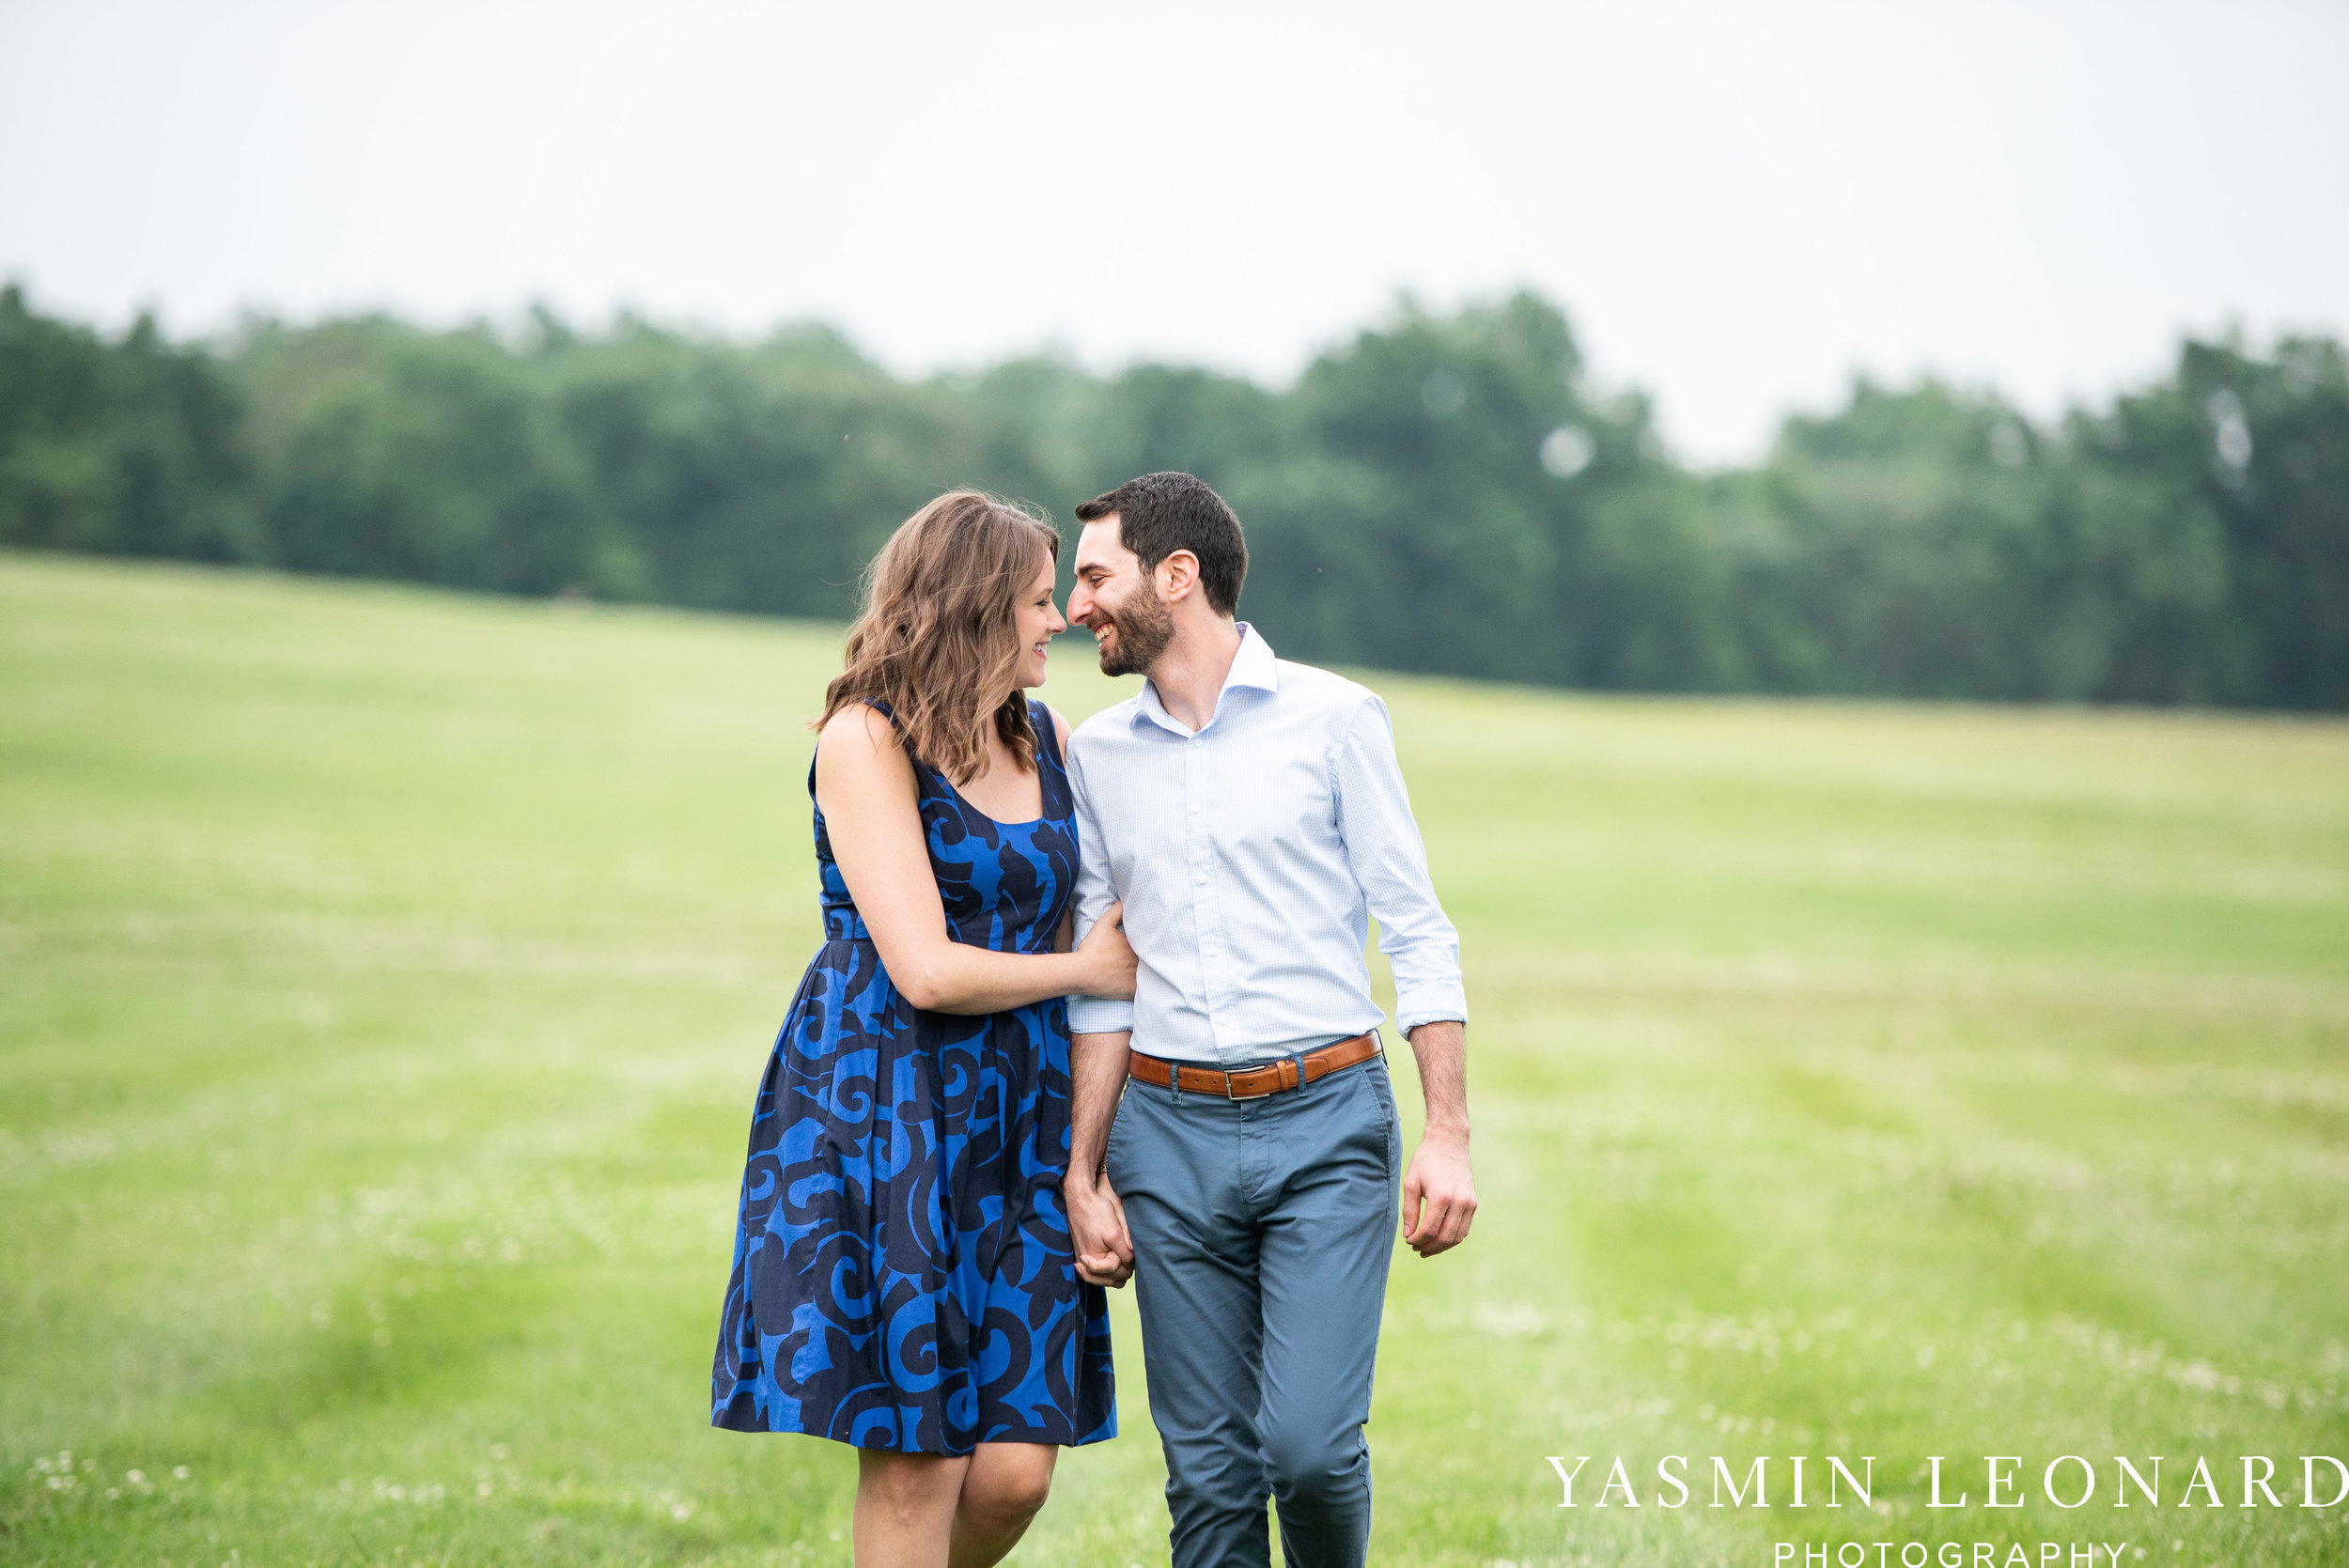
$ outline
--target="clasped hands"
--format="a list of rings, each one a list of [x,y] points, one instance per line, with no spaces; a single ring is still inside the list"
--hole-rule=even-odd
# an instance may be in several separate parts
[[[1134,1272],[1134,1252],[1121,1201],[1105,1177],[1082,1178],[1073,1172],[1064,1181],[1063,1189],[1079,1276],[1084,1282],[1120,1289]]]

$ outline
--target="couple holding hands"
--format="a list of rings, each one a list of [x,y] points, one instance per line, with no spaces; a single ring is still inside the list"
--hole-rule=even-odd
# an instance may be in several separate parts
[[[879,556],[825,706],[811,779],[825,938],[791,1005],[757,1095],[713,1388],[714,1425],[828,1436],[860,1451],[853,1545],[861,1568],[984,1568],[1010,1550],[1046,1498],[1058,1449],[1115,1435],[1107,1288],[1136,1280],[1153,1420],[1165,1448],[1174,1568],[1268,1563],[1267,1496],[1291,1568],[1359,1568],[1368,1548],[1371,1466],[1363,1436],[1400,1176],[1404,1239],[1424,1257],[1456,1245],[1473,1219],[1456,935],[1433,893],[1382,702],[1360,684],[1281,659],[1235,612],[1248,559],[1239,521],[1217,492],[1188,474],[1148,474],[1086,504],[1066,620],[1052,603],[1060,536],[1048,522],[974,491],[941,495],[900,527]],[[1094,631],[1105,673],[1143,675],[1143,690],[1076,730],[1030,694],[1068,619]],[[1376,915],[1426,1100],[1426,1131],[1406,1172],[1362,948]]]

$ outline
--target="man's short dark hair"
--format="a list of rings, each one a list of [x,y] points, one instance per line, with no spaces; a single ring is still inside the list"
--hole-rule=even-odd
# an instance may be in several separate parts
[[[1146,573],[1177,550],[1189,550],[1199,562],[1201,583],[1210,605],[1222,615],[1234,614],[1246,574],[1248,556],[1241,526],[1231,506],[1211,488],[1190,473],[1159,472],[1143,475],[1076,507],[1075,515],[1083,523],[1117,514],[1122,543],[1136,555]]]

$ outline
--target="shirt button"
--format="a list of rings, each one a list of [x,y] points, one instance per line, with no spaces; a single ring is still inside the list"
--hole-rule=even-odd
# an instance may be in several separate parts
[[[1192,803],[1188,808],[1190,814],[1195,815],[1201,813],[1202,807],[1196,803]]]
[[[1196,880],[1197,884],[1203,886],[1206,884],[1208,880],[1207,877],[1205,873],[1197,874]]]

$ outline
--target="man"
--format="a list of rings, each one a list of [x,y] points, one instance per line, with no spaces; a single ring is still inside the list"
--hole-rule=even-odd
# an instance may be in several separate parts
[[[1072,999],[1072,1149],[1064,1193],[1082,1276],[1103,1285],[1137,1278],[1152,1417],[1165,1445],[1174,1568],[1268,1563],[1265,1498],[1274,1498],[1290,1568],[1360,1568],[1368,1545],[1371,1475],[1363,1435],[1393,1224],[1399,1139],[1363,955],[1369,916],[1377,917],[1427,1105],[1427,1129],[1403,1180],[1404,1237],[1424,1258],[1463,1239],[1475,1211],[1464,1089],[1464,1007],[1455,933],[1434,896],[1382,702],[1356,682],[1277,658],[1257,631],[1234,618],[1247,561],[1240,523],[1217,492],[1189,474],[1159,472],[1086,503],[1068,616],[1094,630],[1107,674],[1143,673],[1143,691],[1081,725],[1069,749],[1082,859],[1076,892],[1081,933],[1116,901],[1142,964],[1132,1002]]]

